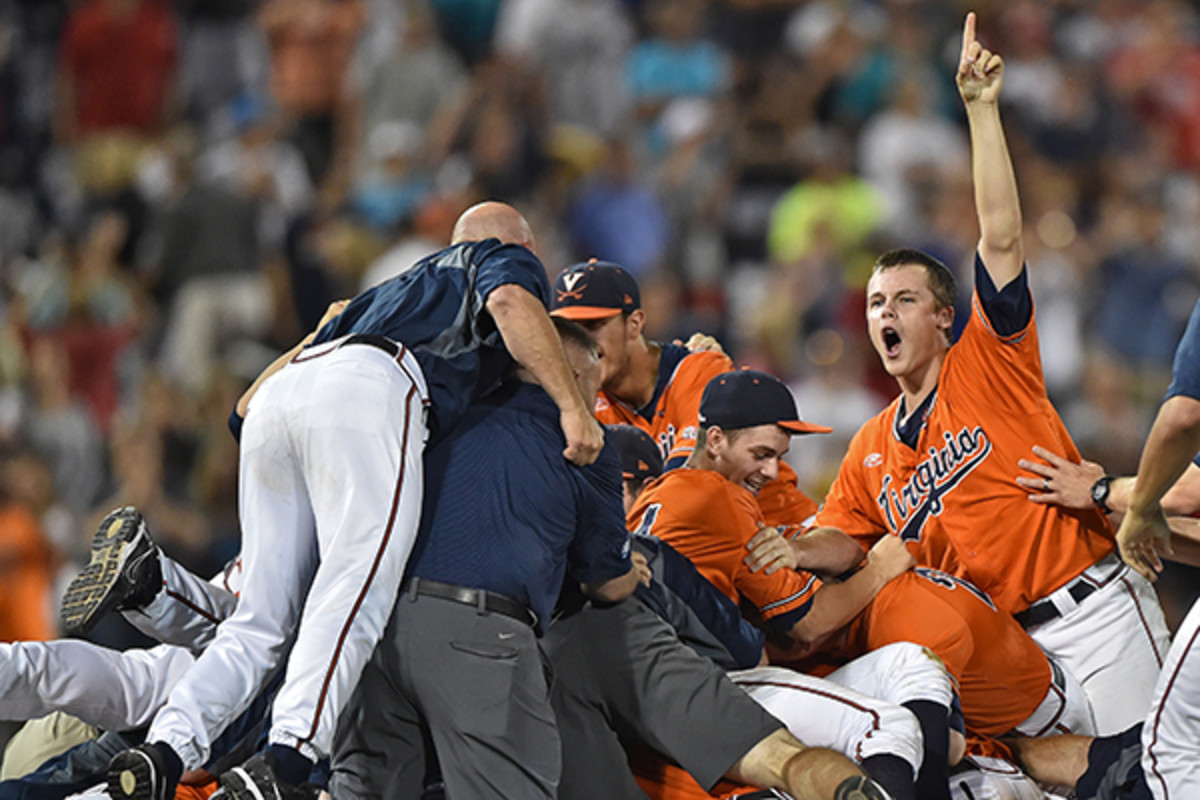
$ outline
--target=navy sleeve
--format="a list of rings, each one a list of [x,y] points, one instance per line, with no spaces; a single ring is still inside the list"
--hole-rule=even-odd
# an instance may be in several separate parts
[[[572,575],[581,583],[597,583],[622,576],[631,569],[629,536],[624,523],[620,463],[614,446],[607,442],[597,461],[585,467],[570,466],[571,472],[577,476],[577,489],[579,496],[576,530],[570,546],[568,563]]]
[[[1193,310],[1182,338],[1177,347],[1174,359],[1171,383],[1168,388],[1165,400],[1181,394],[1200,401],[1200,301],[1198,301]]]
[[[716,589],[696,568],[691,561],[665,542],[653,539],[661,559],[661,579],[662,583],[676,595],[689,607],[703,627],[724,646],[740,669],[750,668],[758,664],[766,637],[744,618],[736,605]],[[639,541],[653,538],[639,536]],[[639,592],[645,587],[639,586]]]
[[[808,602],[797,608],[766,620],[766,623],[770,628],[773,633],[781,637],[788,637],[792,628],[798,622],[808,613],[812,605],[811,598]]]
[[[1024,264],[1019,275],[1001,290],[997,289],[981,258],[977,252],[975,256],[975,286],[981,305],[996,333],[1001,336],[1009,336],[1020,332],[1028,326],[1032,317],[1032,299],[1028,287],[1027,269]]]
[[[476,256],[479,260],[474,289],[480,305],[484,303],[491,292],[503,285],[516,284],[527,290],[548,307],[551,293],[549,281],[544,267],[538,258],[525,247],[512,244],[500,244],[495,240],[489,240],[480,246]]]

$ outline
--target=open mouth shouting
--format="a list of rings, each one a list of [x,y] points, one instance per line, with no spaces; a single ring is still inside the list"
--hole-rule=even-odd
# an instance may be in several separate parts
[[[897,331],[893,328],[885,326],[881,330],[881,339],[883,346],[883,351],[886,358],[892,359],[897,358],[900,352],[901,337]]]

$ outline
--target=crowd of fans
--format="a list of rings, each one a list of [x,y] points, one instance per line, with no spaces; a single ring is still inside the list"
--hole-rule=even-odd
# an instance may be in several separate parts
[[[0,639],[54,637],[53,598],[86,557],[94,525],[114,505],[136,504],[166,550],[196,570],[214,572],[237,550],[236,445],[224,424],[238,394],[265,363],[311,328],[329,303],[398,273],[445,242],[457,213],[481,198],[513,202],[532,222],[549,271],[592,256],[621,263],[641,282],[651,336],[667,340],[699,329],[718,336],[737,362],[769,370],[792,383],[805,416],[838,429],[820,442],[799,439],[793,458],[805,489],[820,498],[851,435],[894,391],[864,337],[862,288],[875,253],[900,244],[925,248],[968,277],[976,239],[965,124],[952,82],[961,19],[972,8],[1006,57],[1004,116],[1025,204],[1028,259],[1049,389],[1084,455],[1117,474],[1130,474],[1169,376],[1170,359],[1200,286],[1200,17],[1181,0],[173,0],[0,0]],[[97,635],[121,644],[130,633],[115,628]]]

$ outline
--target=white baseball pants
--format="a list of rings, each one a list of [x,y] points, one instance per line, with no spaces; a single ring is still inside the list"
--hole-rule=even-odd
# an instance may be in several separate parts
[[[823,679],[778,667],[762,667],[729,673],[730,678],[779,720],[805,745],[832,748],[860,761],[876,754],[896,755],[912,765],[914,778],[923,759],[923,738],[916,717],[899,704],[917,700],[929,700],[948,707],[952,703],[953,685],[943,666],[918,645],[897,642],[863,655]]]
[[[406,350],[398,357],[370,344],[347,344],[344,339],[309,348],[262,385],[252,401],[242,433],[239,494],[243,549],[243,588],[235,612],[220,627],[215,638],[177,686],[151,726],[147,741],[167,743],[191,769],[207,761],[212,740],[243,711],[290,649],[285,681],[274,703],[270,741],[296,747],[314,760],[329,753],[336,721],[386,625],[419,524],[427,391],[418,364]]]
[[[1062,590],[1050,596],[1064,613],[1060,617],[1028,630],[1032,638],[1082,684],[1092,708],[1098,736],[1114,735],[1142,720],[1147,713],[1170,637],[1153,585],[1137,573],[1110,557],[1084,572],[1085,579],[1093,576],[1099,588],[1076,605]]]

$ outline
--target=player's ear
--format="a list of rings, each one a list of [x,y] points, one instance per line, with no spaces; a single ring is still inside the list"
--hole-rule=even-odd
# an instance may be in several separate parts
[[[947,335],[953,326],[955,315],[955,310],[953,306],[945,306],[937,310],[935,316],[937,327]]]
[[[626,319],[627,338],[634,339],[641,336],[645,323],[646,318],[644,310],[639,308],[631,312]]]

